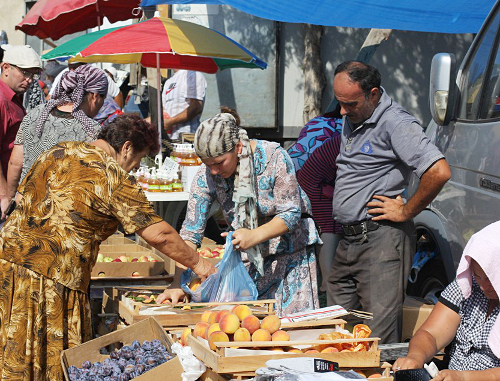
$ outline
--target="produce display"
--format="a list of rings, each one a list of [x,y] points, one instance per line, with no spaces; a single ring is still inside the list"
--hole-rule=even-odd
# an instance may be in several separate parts
[[[316,346],[306,350],[310,353],[315,353],[319,352],[323,353],[338,352],[357,352],[369,350],[369,342],[352,342],[349,342]],[[349,339],[368,338],[372,331],[366,324],[359,324],[353,327],[353,333],[332,332],[327,334],[322,334],[318,336],[317,340],[326,340]]]
[[[224,253],[224,246],[217,246],[213,248],[205,247],[204,247],[197,249],[198,254],[201,256],[205,258],[217,258],[219,259],[223,257]]]
[[[167,350],[160,340],[155,339],[150,341],[145,341],[141,344],[136,339],[128,346],[124,346],[120,349],[110,353],[110,357],[101,362],[92,363],[89,361],[83,361],[81,369],[71,365],[68,369],[68,374],[71,381],[127,381],[139,376],[148,371],[174,358]]]
[[[121,255],[115,258],[113,258],[108,256],[104,256],[104,254],[103,253],[99,253],[97,257],[96,262],[158,262],[158,260],[151,256],[143,255],[137,256],[133,256]]]

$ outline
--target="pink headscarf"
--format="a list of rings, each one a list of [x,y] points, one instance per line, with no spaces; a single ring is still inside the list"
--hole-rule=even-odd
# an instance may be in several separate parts
[[[491,224],[482,229],[471,237],[466,246],[457,270],[456,280],[463,293],[464,298],[470,297],[472,288],[472,279],[471,258],[476,261],[489,279],[497,295],[500,295],[500,221]],[[500,358],[500,318],[497,318],[492,328],[488,339],[488,343],[494,354]]]

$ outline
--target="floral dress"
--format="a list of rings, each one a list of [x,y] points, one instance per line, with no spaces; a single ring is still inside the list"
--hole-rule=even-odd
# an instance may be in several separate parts
[[[289,229],[288,233],[260,244],[260,251],[264,258],[264,275],[260,275],[253,264],[248,263],[246,254],[242,252],[242,258],[250,275],[256,284],[259,294],[259,299],[277,299],[276,312],[278,316],[319,307],[317,291],[317,271],[314,244],[321,242],[312,218],[306,217],[312,213],[309,200],[297,183],[294,166],[286,151],[276,143],[258,140],[253,156],[254,172],[257,188],[257,205],[259,226],[268,222],[276,216],[282,219]],[[234,178],[225,179],[219,176],[214,176],[206,166],[202,165],[194,179],[188,204],[186,216],[180,235],[184,239],[199,245],[202,240],[211,205],[216,201],[220,204],[225,220],[233,229],[237,229],[232,198],[234,187]]]
[[[115,232],[120,222],[127,234],[161,221],[154,212],[141,189],[116,161],[99,148],[82,142],[62,142],[42,154],[35,163],[19,188],[23,198],[0,232],[0,351],[0,380],[62,380],[63,376],[60,361],[60,354],[62,350],[76,346],[91,339],[91,321],[89,299],[87,293],[91,270],[96,260],[100,242]]]

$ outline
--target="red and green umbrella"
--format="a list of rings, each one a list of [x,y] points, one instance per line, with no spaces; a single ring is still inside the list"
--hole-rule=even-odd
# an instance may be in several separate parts
[[[120,64],[139,63],[146,67],[195,70],[207,73],[214,73],[219,70],[238,67],[266,69],[267,64],[235,41],[224,35],[212,29],[196,24],[180,20],[157,17],[128,26],[94,32],[74,39],[63,44],[42,56],[43,60],[66,57],[71,57],[70,61],[85,62],[107,62]]]

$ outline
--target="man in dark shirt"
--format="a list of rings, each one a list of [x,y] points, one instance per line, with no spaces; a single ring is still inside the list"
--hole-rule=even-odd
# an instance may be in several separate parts
[[[38,80],[39,73],[42,67],[42,63],[40,57],[30,46],[24,45],[11,46],[6,49],[1,63],[0,86],[0,202],[1,214],[0,221],[5,219],[5,212],[10,201],[6,194],[7,192],[7,169],[15,138],[22,120],[26,114],[23,104],[22,96],[31,84],[33,80]]]

